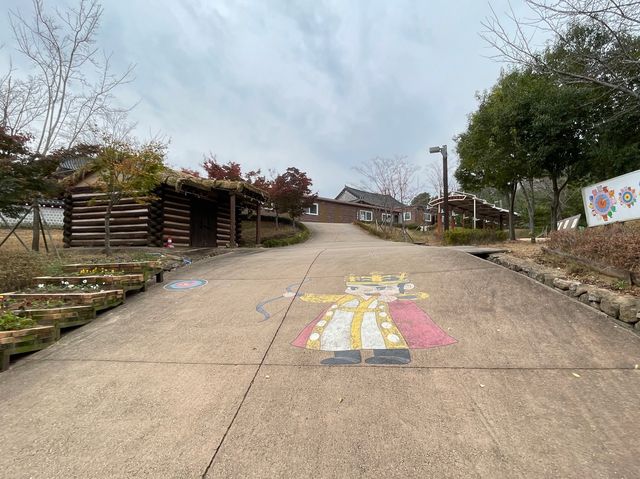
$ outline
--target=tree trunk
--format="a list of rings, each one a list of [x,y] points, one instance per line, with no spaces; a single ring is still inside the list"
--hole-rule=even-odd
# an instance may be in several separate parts
[[[530,191],[528,192],[524,184],[521,182],[521,187],[527,203],[527,208],[529,219],[529,228],[531,243],[536,243],[535,230],[535,198],[533,182],[533,178],[528,178],[528,180]]]
[[[110,223],[113,205],[113,201],[114,200],[110,199],[106,209],[105,220],[105,252],[106,256],[111,256],[112,254],[110,242]]]
[[[513,182],[513,185],[509,186],[509,238],[511,240],[516,240],[515,227],[515,200],[517,189],[517,182]]]
[[[560,198],[563,190],[568,183],[569,179],[567,178],[563,184],[559,186],[558,177],[553,176],[551,177],[552,183],[552,188],[551,217],[551,230],[553,231],[557,230],[557,224],[559,220]]]
[[[278,210],[276,209],[274,209],[275,215],[275,227],[277,231],[279,228],[279,221]]]
[[[40,212],[38,200],[34,198],[32,205],[32,216],[33,220],[32,225],[32,251],[39,252],[40,238]]]

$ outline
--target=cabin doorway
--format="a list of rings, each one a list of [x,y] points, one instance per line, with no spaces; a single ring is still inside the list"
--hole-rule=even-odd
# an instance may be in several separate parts
[[[192,198],[191,207],[191,246],[196,247],[217,247],[217,229],[216,206],[214,202],[205,200],[198,198]]]

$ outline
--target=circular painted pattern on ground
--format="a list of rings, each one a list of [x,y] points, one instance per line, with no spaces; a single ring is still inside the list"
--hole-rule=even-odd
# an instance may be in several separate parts
[[[204,286],[209,282],[207,280],[197,279],[192,280],[175,280],[164,286],[164,289],[175,291],[186,290],[198,288]]]

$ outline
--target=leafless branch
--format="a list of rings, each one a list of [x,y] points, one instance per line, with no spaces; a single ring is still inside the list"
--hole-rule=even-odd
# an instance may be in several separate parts
[[[98,0],[78,0],[76,7],[55,8],[50,12],[45,10],[43,0],[32,0],[32,14],[27,15],[21,11],[13,11],[9,13],[10,24],[13,31],[17,50],[29,60],[35,72],[30,81],[22,81],[19,94],[10,95],[11,89],[0,87],[0,93],[5,100],[0,105],[5,107],[3,118],[15,128],[30,129],[35,135],[36,153],[45,154],[58,145],[70,147],[100,124],[108,124],[116,116],[122,116],[128,109],[114,106],[113,92],[119,86],[132,80],[133,65],[121,75],[112,74],[110,56],[104,55],[95,44],[103,9]]]
[[[525,0],[531,14],[530,18],[518,17],[511,6],[504,16],[500,15],[491,7],[491,14],[483,23],[484,31],[480,34],[496,52],[494,58],[510,63],[557,75],[573,82],[593,84],[640,101],[640,48],[638,41],[640,30],[640,1],[604,0]],[[577,27],[589,27],[595,30],[594,43],[571,36]],[[547,53],[556,46],[571,57],[569,64],[551,61]],[[541,35],[547,39],[546,43],[535,42]]]

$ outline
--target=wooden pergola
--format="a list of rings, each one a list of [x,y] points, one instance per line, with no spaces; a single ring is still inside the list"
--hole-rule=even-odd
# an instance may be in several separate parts
[[[498,225],[502,230],[504,220],[508,218],[509,210],[497,206],[487,201],[472,194],[456,191],[448,195],[448,202],[450,211],[472,219],[472,226],[475,230],[479,221],[483,224],[487,222]],[[444,195],[433,199],[428,203],[431,209],[440,211],[444,201]],[[515,213],[516,217],[519,214]]]

